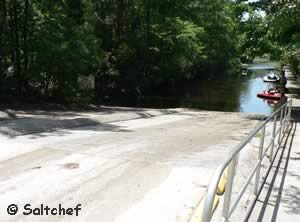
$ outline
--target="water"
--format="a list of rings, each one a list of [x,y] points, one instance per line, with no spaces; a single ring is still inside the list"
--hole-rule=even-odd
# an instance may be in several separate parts
[[[269,114],[273,112],[275,108],[279,106],[280,105],[279,103],[275,103],[271,101],[264,100],[260,98],[257,97],[257,93],[261,92],[268,89],[272,88],[277,85],[276,84],[268,83],[264,83],[262,79],[264,75],[260,75],[255,72],[254,72],[251,77],[247,80],[243,81],[241,84],[247,85],[247,90],[240,93],[240,103],[239,110],[237,111],[243,112],[247,112],[263,114]]]
[[[273,112],[275,108],[281,104],[272,103],[257,97],[257,94],[276,85],[263,82],[263,77],[269,69],[279,69],[279,64],[275,62],[271,63],[261,63],[249,65],[249,74],[246,76],[242,76],[235,78],[229,78],[214,80],[199,80],[191,82],[187,82],[178,87],[170,94],[172,96],[156,97],[140,97],[137,102],[122,105],[128,106],[159,108],[178,108],[176,107],[191,108],[205,110],[223,111],[234,112],[247,112],[267,115]]]

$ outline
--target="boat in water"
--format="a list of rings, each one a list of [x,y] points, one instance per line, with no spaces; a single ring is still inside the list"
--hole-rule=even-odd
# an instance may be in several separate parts
[[[260,98],[262,98],[270,100],[279,100],[285,96],[283,92],[282,94],[279,89],[269,89],[271,90],[266,90],[261,93],[260,93],[256,95]]]
[[[247,68],[243,68],[242,71],[242,76],[247,76],[248,74],[248,69]]]
[[[280,76],[274,72],[271,72],[269,73],[263,78],[264,82],[279,82],[280,80]]]
[[[247,74],[247,71],[242,71],[242,76],[247,76],[248,72]]]

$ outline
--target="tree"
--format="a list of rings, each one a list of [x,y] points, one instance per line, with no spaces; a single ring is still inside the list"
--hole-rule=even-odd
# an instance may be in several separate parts
[[[0,68],[5,77],[3,81],[11,80],[10,89],[16,88],[20,95],[52,96],[67,99],[77,97],[80,93],[77,84],[77,76],[82,75],[94,75],[97,80],[97,92],[99,99],[116,97],[133,98],[145,95],[164,94],[171,88],[185,80],[209,76],[220,76],[236,65],[242,49],[240,42],[244,34],[239,31],[242,8],[245,4],[241,1],[221,0],[129,0],[63,0],[59,1],[43,0],[0,0],[1,7],[0,12],[1,19],[0,24],[1,33],[0,40],[3,46],[0,50]],[[9,67],[10,73],[5,72]]]
[[[300,9],[298,1],[279,1],[261,0],[251,4],[253,12],[266,14],[257,21],[257,17],[250,17],[248,24],[254,23],[255,25],[246,28],[254,35],[250,40],[255,39],[255,42],[249,42],[247,43],[253,47],[252,53],[259,56],[265,53],[270,54],[272,58],[281,60],[290,64],[294,73],[299,73],[299,69],[300,59],[299,55],[300,25]]]

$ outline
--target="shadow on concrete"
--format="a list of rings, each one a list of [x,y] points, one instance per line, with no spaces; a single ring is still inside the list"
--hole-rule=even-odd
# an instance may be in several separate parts
[[[73,110],[26,110],[24,111],[10,110],[1,111],[6,117],[10,114],[11,118],[7,118],[3,121],[0,121],[0,135],[3,135],[11,137],[32,134],[44,133],[57,130],[68,129],[76,130],[77,129],[82,130],[82,128],[92,131],[106,131],[123,132],[128,130],[121,129],[111,123],[139,119],[146,119],[158,116],[169,115],[174,114],[178,115],[191,116],[201,118],[205,118],[209,115],[206,113],[201,113],[197,114],[179,111],[178,110],[156,109],[130,108],[122,107],[99,107],[89,110],[83,110],[79,111]],[[56,135],[64,135],[70,133],[61,131],[56,133]],[[110,117],[106,119],[106,115],[111,115],[113,114],[117,114]],[[47,135],[38,135],[41,137],[45,137]]]
[[[295,122],[300,122],[300,107],[293,107],[291,114],[292,117]]]
[[[296,130],[297,130],[297,123],[293,123],[294,126],[293,131],[291,137],[291,139],[286,151],[287,152],[287,156],[285,158],[284,155],[285,150],[283,150],[281,155],[280,158],[279,163],[276,169],[276,172],[272,181],[273,183],[271,184],[269,189],[272,189],[274,185],[274,183],[275,180],[279,170],[279,167],[283,167],[283,171],[279,188],[274,188],[273,190],[278,193],[277,196],[275,205],[272,217],[272,222],[274,221],[275,222],[277,218],[279,207],[282,201],[284,203],[287,201],[283,199],[282,200],[282,195],[286,176],[289,162],[290,158],[291,151]],[[297,203],[299,209],[300,204],[299,200]]]
[[[70,117],[75,116],[79,117],[88,114],[96,114],[107,115],[117,113],[126,113],[133,112],[140,115],[142,118],[146,111],[151,111],[151,110],[160,112],[162,114],[174,114],[179,112],[175,110],[157,109],[132,108],[122,107],[115,107],[93,106],[89,106],[73,108],[74,107],[63,107],[59,108],[55,106],[55,108],[51,107],[33,107],[21,109],[0,109],[0,112],[7,113],[14,116],[5,119],[11,119],[22,118],[22,116],[30,115],[35,116],[40,116],[63,117]],[[0,116],[0,122],[1,120],[1,114]]]
[[[69,110],[57,109],[59,110],[24,110],[20,111],[14,110],[5,110],[1,111],[0,122],[0,135],[12,137],[23,135],[43,133],[53,131],[65,129],[70,129],[74,130],[80,127],[80,130],[105,131],[123,132],[127,131],[109,123],[119,121],[125,121],[144,118],[144,119],[162,115],[181,114],[181,113],[175,110],[161,110],[157,109],[155,114],[150,114],[151,109],[116,107],[103,107],[99,106],[97,107],[93,107],[86,110],[79,109]],[[114,114],[121,116],[110,121],[105,121],[93,119],[87,115],[91,114],[103,116]],[[68,133],[58,132],[57,135],[64,135]],[[46,135],[40,135],[40,137],[44,137]],[[129,114],[124,116],[123,114]],[[64,118],[70,118],[68,119],[62,119]],[[83,127],[89,127],[88,129]],[[189,115],[185,113],[184,115]]]
[[[265,115],[256,114],[254,115],[249,115],[245,116],[246,119],[251,120],[262,121],[267,119],[267,116]]]
[[[263,221],[266,213],[266,209],[272,207],[272,211],[271,216],[269,221],[276,222],[279,208],[280,204],[285,204],[291,213],[299,213],[300,205],[300,189],[297,187],[289,187],[284,189],[289,191],[288,196],[283,199],[282,196],[285,181],[290,158],[291,151],[296,130],[297,130],[297,122],[293,122],[290,130],[289,131],[283,146],[278,151],[276,155],[280,155],[278,160],[273,162],[272,169],[268,173],[263,183],[264,185],[260,191],[258,196],[257,201],[262,203],[262,207],[260,208],[260,212],[255,212],[255,218],[251,217],[251,221],[255,221],[259,222]],[[264,189],[266,194],[261,195]],[[271,179],[270,182],[266,182],[268,178]],[[276,196],[275,201],[272,197]],[[279,178],[279,183],[277,182]]]
[[[8,120],[15,119],[17,118],[16,114],[10,110],[3,110],[5,111],[0,111],[0,121],[4,121]]]
[[[300,88],[294,87],[289,87],[288,89],[288,93],[286,94],[296,94],[300,95]]]
[[[74,130],[76,129],[80,130],[99,131],[125,132],[129,130],[122,129],[118,126],[107,123],[103,123],[87,118],[60,119],[55,119],[39,118],[33,117],[35,118],[28,118],[20,119],[12,121],[7,121],[4,123],[0,124],[0,134],[12,138],[23,135],[43,133],[48,132],[65,129],[70,129]],[[67,132],[59,132],[58,135],[63,135],[67,134]],[[37,135],[38,136],[44,137],[48,135],[42,134]]]

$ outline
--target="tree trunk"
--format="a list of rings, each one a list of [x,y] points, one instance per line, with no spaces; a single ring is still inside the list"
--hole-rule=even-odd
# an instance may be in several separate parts
[[[14,42],[15,60],[14,69],[17,80],[17,90],[19,97],[22,93],[22,88],[23,88],[22,84],[23,82],[21,74],[21,70],[20,53],[20,45],[19,32],[19,28],[18,9],[17,0],[14,0],[13,3],[13,11],[12,9],[13,17],[13,27],[10,28],[13,30],[14,38]]]
[[[150,27],[151,11],[151,2],[149,0],[145,0],[144,2],[145,12],[146,28],[146,44],[148,48],[149,43]]]
[[[9,31],[9,36],[8,40],[10,51],[11,60],[11,64],[9,65],[13,65],[15,71],[15,67],[14,67],[16,63],[15,60],[16,60],[15,57],[14,36],[14,29],[13,12],[13,1],[11,0],[9,2],[8,9],[10,10],[8,11],[9,15],[9,20],[8,18],[9,24],[8,23],[9,27],[8,29]]]
[[[117,25],[116,32],[117,42],[121,39],[122,31],[123,20],[122,22],[123,17],[124,7],[125,7],[124,0],[120,0],[118,1],[117,16],[116,20]]]
[[[28,26],[29,8],[29,0],[25,0],[24,18],[23,32],[24,50],[24,58],[23,73],[23,77],[25,81],[26,82],[28,75],[28,41],[27,39],[28,35]]]
[[[6,43],[5,39],[6,31],[6,13],[7,15],[6,8],[6,0],[0,0],[0,75],[2,75],[4,71],[3,62],[5,55],[5,47]]]

